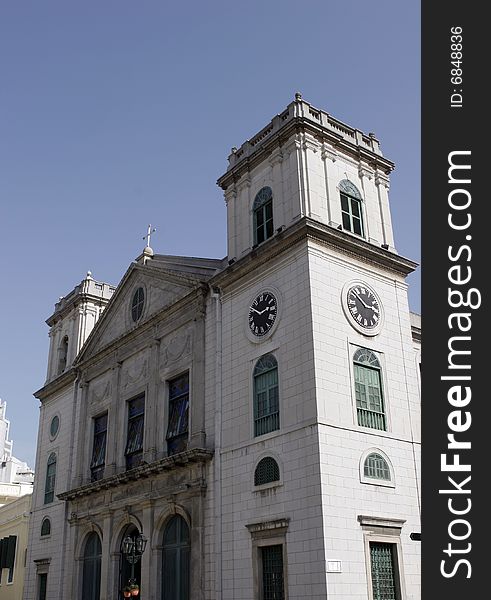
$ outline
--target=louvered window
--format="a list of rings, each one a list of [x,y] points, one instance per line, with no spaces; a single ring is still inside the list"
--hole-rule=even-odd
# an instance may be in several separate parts
[[[145,396],[143,395],[128,402],[128,421],[127,442],[125,451],[126,463],[126,468],[131,469],[141,464],[143,457],[144,418],[145,402]]]
[[[255,437],[280,429],[279,408],[278,364],[273,354],[269,354],[260,358],[256,364],[254,371],[254,433]]]
[[[266,457],[261,459],[257,466],[255,470],[254,479],[254,484],[257,486],[277,481],[279,481],[280,477],[280,473],[278,463],[271,457]]]
[[[107,413],[98,417],[93,420],[94,426],[94,432],[92,456],[90,467],[91,471],[91,480],[96,481],[102,478],[104,474],[107,433],[107,424],[108,416]]]
[[[169,415],[167,432],[166,437],[169,455],[181,452],[187,449],[188,433],[189,405],[189,374],[185,373],[179,377],[174,379],[169,382]]]

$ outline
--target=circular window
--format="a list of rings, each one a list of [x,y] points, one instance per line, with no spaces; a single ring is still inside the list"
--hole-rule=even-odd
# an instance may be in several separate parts
[[[60,421],[59,417],[57,415],[52,418],[50,426],[50,435],[52,439],[56,437],[57,434],[59,429]]]
[[[139,320],[143,312],[144,302],[144,291],[142,287],[139,287],[135,292],[133,296],[131,307],[131,316],[133,321],[136,322]]]

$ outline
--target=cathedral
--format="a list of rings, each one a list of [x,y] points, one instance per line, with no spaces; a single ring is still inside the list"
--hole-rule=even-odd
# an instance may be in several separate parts
[[[142,254],[131,264],[117,287],[95,280],[90,273],[58,303],[48,321],[50,342],[46,383],[35,394],[41,405],[24,600],[113,600],[126,597],[159,600],[419,600],[420,596],[420,317],[409,311],[406,278],[418,265],[397,253],[393,237],[388,191],[393,163],[382,154],[378,139],[340,121],[295,95],[295,99],[260,131],[231,151],[226,172],[218,179],[227,207],[227,257],[220,259],[159,255],[152,250],[150,235]]]

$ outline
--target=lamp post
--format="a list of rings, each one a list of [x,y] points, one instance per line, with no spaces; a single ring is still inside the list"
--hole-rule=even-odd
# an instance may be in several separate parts
[[[141,532],[135,538],[128,535],[123,539],[122,546],[122,552],[126,559],[131,564],[131,576],[127,584],[123,589],[123,593],[124,597],[137,596],[139,595],[139,587],[134,577],[134,571],[135,565],[140,559],[146,547],[147,541]]]

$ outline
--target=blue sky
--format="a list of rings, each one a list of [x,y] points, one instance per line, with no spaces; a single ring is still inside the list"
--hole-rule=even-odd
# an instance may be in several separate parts
[[[88,1],[23,0],[0,5],[0,231],[2,288],[0,318],[0,397],[7,402],[15,455],[34,466],[39,403],[31,394],[45,383],[49,328],[44,324],[59,296],[66,294],[91,270],[95,279],[117,284],[131,261],[140,254],[148,222],[159,228],[151,243],[157,253],[220,257],[226,254],[225,204],[215,180],[225,171],[231,146],[239,146],[284,109],[298,91],[315,106],[364,131],[375,131],[385,155],[396,163],[389,190],[397,248],[401,254],[420,261],[420,2],[306,0],[300,3],[289,0],[181,2],[112,0]],[[409,277],[411,309],[419,311],[420,272]]]

